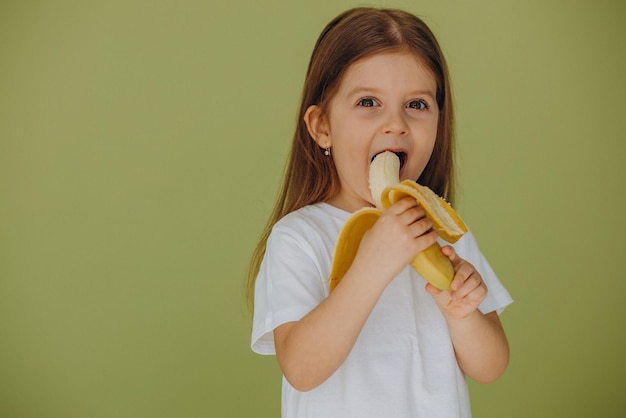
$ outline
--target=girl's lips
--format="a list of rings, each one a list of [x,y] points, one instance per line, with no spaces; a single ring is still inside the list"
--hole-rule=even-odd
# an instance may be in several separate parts
[[[387,149],[389,150],[384,150],[377,153],[371,158],[370,163],[372,162],[377,155],[383,152],[387,151],[392,152],[397,155],[400,161],[400,175],[402,172],[408,157],[408,153],[406,151],[402,150],[397,150]]]

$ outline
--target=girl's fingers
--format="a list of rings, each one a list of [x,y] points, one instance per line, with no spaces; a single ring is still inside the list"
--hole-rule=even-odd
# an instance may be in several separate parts
[[[442,251],[449,259],[454,267],[455,275],[449,291],[440,291],[430,284],[427,284],[426,291],[434,297],[438,305],[443,309],[450,312],[455,311],[457,316],[461,312],[477,309],[480,303],[484,300],[487,295],[488,290],[480,274],[475,270],[474,266],[461,258],[452,247],[447,245],[442,247]]]
[[[461,289],[461,288],[467,281],[475,272],[474,267],[470,264],[465,262],[460,264],[460,266],[456,267],[455,270],[456,271],[454,279],[451,285],[452,290],[457,291]]]
[[[422,218],[426,216],[424,209],[419,205],[415,199],[411,197],[407,197],[400,200],[395,203],[385,211],[393,215],[402,216],[406,216],[406,219],[413,220]]]
[[[437,288],[430,283],[427,283],[426,286],[426,292],[433,296],[436,296],[442,293],[443,291]]]
[[[422,207],[418,205],[415,199],[409,197],[400,200],[387,209],[384,213],[384,215],[392,216],[396,217],[400,224],[408,227],[411,235],[416,238],[429,231],[433,226],[432,221],[426,217],[426,214]]]
[[[413,198],[408,197],[399,200],[385,210],[392,214],[397,215],[401,214],[414,207],[418,207],[417,201]]]
[[[452,246],[448,245],[446,245],[442,247],[442,251],[450,260],[455,271],[458,271],[459,266],[460,266],[463,261],[458,255]]]
[[[467,276],[460,285],[456,285],[457,289],[453,286],[452,298],[456,300],[464,299],[477,300],[482,300],[486,296],[487,290],[480,274],[474,271],[473,267],[467,272],[462,274]]]
[[[409,225],[409,229],[411,234],[416,238],[423,235],[428,232],[432,230],[433,224],[431,220],[425,217],[415,221]]]

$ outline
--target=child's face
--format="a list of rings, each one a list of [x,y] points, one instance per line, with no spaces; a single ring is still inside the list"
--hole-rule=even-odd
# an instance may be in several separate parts
[[[368,186],[369,166],[374,156],[381,152],[388,150],[404,155],[400,172],[400,179],[416,180],[424,169],[431,155],[436,139],[439,112],[436,100],[436,82],[434,77],[418,57],[408,52],[389,52],[375,55],[356,62],[349,67],[343,77],[336,93],[331,100],[326,117],[315,118],[316,111],[311,112],[314,118],[307,121],[317,143],[324,148],[331,147],[332,157],[336,166],[340,182],[340,193],[328,202],[350,212],[366,206],[373,206],[373,200]]]

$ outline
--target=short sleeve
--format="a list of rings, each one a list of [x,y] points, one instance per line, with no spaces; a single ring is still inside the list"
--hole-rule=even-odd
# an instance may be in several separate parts
[[[480,274],[488,289],[488,295],[478,308],[484,314],[495,311],[500,315],[505,307],[512,303],[513,300],[507,290],[502,284],[494,271],[479,249],[478,245],[471,231],[468,231],[454,246],[459,256],[472,264]]]
[[[260,354],[275,354],[273,330],[280,325],[289,322],[299,320],[317,306],[327,295],[325,283],[325,277],[319,264],[320,256],[312,247],[309,240],[304,240],[295,230],[277,225],[272,231],[267,241],[265,257],[262,262],[255,284],[255,304],[252,335],[252,350]]]

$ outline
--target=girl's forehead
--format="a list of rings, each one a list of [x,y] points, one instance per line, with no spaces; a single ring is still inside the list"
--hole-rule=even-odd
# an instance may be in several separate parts
[[[361,59],[349,65],[341,78],[339,85],[339,89],[350,89],[363,83],[372,84],[384,84],[385,81],[393,80],[397,77],[413,84],[426,84],[431,85],[436,88],[436,77],[423,58],[417,54],[406,50],[400,51],[392,51],[377,53]]]
[[[425,63],[423,55],[416,52],[407,48],[398,49],[384,50],[370,54],[353,62],[350,66],[361,65],[369,61],[392,61],[404,58],[411,58],[415,60],[420,63]]]

